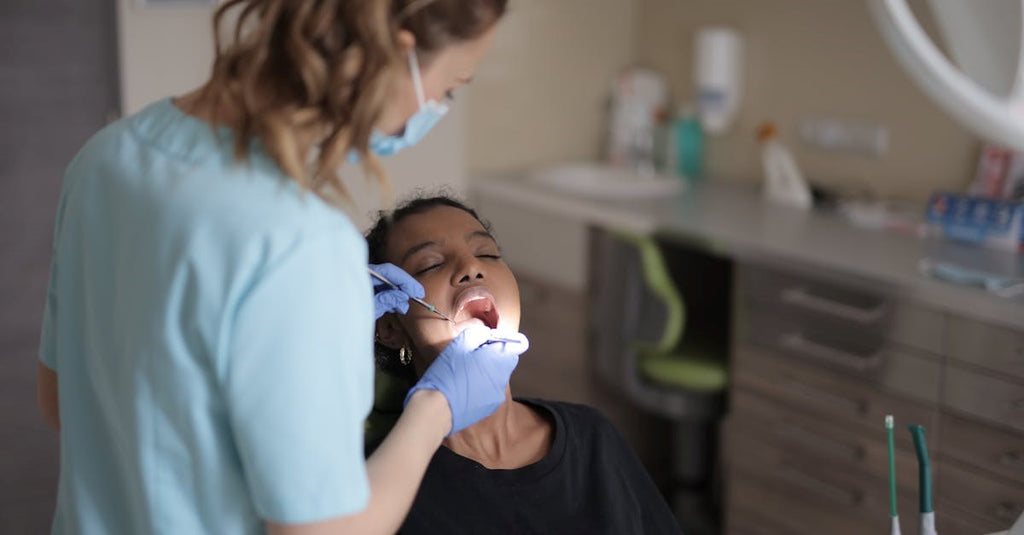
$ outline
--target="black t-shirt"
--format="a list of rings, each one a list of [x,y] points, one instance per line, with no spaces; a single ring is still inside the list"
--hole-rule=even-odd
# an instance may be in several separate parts
[[[554,422],[554,438],[550,452],[536,463],[514,470],[491,470],[444,447],[434,455],[409,515],[400,531],[404,535],[433,534],[545,534],[631,534],[681,534],[680,529],[672,513],[642,465],[616,430],[597,410],[583,405],[539,400],[518,400]]]

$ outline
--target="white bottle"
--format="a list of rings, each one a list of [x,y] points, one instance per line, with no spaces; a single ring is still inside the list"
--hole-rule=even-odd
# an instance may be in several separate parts
[[[764,196],[769,201],[801,209],[809,209],[812,204],[811,192],[801,172],[789,150],[778,141],[775,126],[767,122],[758,129],[758,139],[762,145],[762,160],[765,175]]]

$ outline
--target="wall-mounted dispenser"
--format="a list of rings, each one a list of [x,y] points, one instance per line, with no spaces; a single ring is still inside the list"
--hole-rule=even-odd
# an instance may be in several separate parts
[[[733,121],[739,109],[742,97],[744,49],[743,40],[738,31],[724,27],[708,27],[699,30],[695,37],[695,52],[694,77],[696,88],[698,113],[705,131],[711,134],[720,134],[727,130]]]

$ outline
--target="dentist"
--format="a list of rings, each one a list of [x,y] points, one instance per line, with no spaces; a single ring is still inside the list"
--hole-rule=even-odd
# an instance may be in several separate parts
[[[370,459],[363,458],[363,427],[373,394],[373,322],[384,313],[407,311],[409,296],[423,296],[421,285],[395,266],[376,266],[401,289],[374,288],[367,276],[367,244],[339,206],[349,201],[337,170],[346,159],[360,163],[370,176],[386,181],[377,159],[417,143],[446,111],[445,96],[470,80],[492,41],[507,0],[228,0],[216,13],[217,54],[209,81],[190,94],[158,102],[107,127],[91,138],[68,166],[57,214],[49,289],[40,350],[39,397],[44,416],[61,434],[61,470],[53,533],[262,534],[394,533],[409,509],[427,464],[444,437],[487,416],[504,400],[505,384],[528,342],[489,343],[489,333],[469,329],[454,340],[416,386],[396,427]]]

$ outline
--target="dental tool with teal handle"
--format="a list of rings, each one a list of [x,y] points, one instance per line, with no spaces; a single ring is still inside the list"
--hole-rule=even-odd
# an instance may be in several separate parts
[[[419,298],[410,296],[410,300],[422,306],[431,312],[436,314],[449,322],[454,323],[454,320],[441,312],[434,306]],[[368,267],[368,271],[371,276],[384,283],[387,284],[393,288],[398,289],[398,286],[382,275]]]
[[[888,453],[889,478],[891,535],[901,535],[898,514],[894,447],[894,419],[892,415],[885,416],[885,425],[887,437]]]
[[[918,460],[919,470],[919,497],[921,521],[920,535],[937,535],[932,500],[932,480],[930,464],[925,437],[925,428],[920,425],[909,425],[908,427],[912,436]]]

